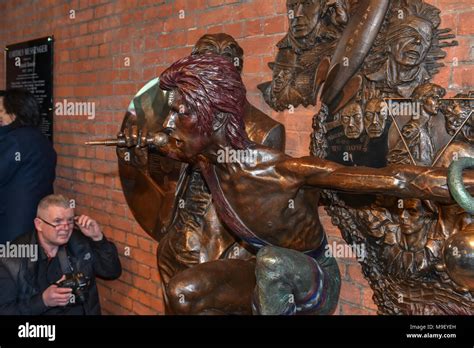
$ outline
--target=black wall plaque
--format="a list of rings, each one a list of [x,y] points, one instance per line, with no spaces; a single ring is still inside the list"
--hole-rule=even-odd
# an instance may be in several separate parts
[[[53,140],[53,41],[53,37],[47,37],[6,46],[6,88],[21,88],[26,89],[34,94],[40,106],[40,113],[41,117],[40,128],[42,132],[48,139]]]

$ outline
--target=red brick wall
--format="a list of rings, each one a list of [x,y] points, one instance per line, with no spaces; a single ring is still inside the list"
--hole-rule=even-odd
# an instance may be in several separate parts
[[[294,114],[272,112],[263,101],[255,85],[271,78],[267,63],[273,59],[277,51],[275,45],[287,31],[285,0],[178,0],[174,1],[138,0],[101,1],[97,0],[44,0],[40,1],[0,1],[0,46],[54,34],[55,40],[54,101],[90,101],[96,103],[96,120],[88,120],[83,116],[55,116],[55,147],[59,155],[56,190],[77,200],[78,212],[89,214],[100,222],[107,236],[116,242],[122,255],[124,274],[118,281],[100,283],[100,293],[104,312],[114,314],[162,314],[164,310],[155,256],[157,243],[150,239],[135,222],[124,200],[118,176],[115,152],[113,148],[90,148],[82,144],[90,138],[113,137],[117,132],[126,109],[132,97],[145,82],[156,76],[173,61],[189,53],[196,40],[205,33],[226,32],[234,36],[245,50],[244,80],[248,89],[250,101],[286,125],[287,133],[287,153],[294,156],[305,156],[308,152],[311,117],[315,110],[299,108]],[[450,96],[461,89],[474,89],[473,36],[474,0],[430,0],[443,10],[443,26],[451,26],[458,36],[460,47],[448,49],[447,66],[435,81],[449,88]],[[360,266],[353,260],[340,260],[343,283],[338,314],[376,314],[371,291],[360,272]],[[342,242],[339,234],[321,208],[324,224],[332,240]],[[0,88],[5,84],[4,67],[0,64]],[[124,255],[124,247],[130,247],[130,257]],[[70,10],[75,10],[75,19],[70,18]],[[130,67],[124,64],[126,58],[130,58]],[[184,19],[179,18],[180,10],[184,10]],[[1,49],[0,60],[5,55]]]

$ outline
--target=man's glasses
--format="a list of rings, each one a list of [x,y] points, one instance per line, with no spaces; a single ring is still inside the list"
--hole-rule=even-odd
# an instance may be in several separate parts
[[[62,223],[54,224],[49,222],[45,220],[40,217],[36,217],[46,224],[56,229],[61,228],[59,227],[63,226],[67,228],[74,225],[75,223],[74,221],[70,221]]]

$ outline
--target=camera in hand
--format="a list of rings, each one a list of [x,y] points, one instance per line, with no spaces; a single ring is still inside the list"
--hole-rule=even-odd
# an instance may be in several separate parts
[[[90,283],[90,279],[82,273],[78,273],[66,274],[63,281],[57,283],[57,286],[63,288],[71,288],[72,292],[75,297],[77,302],[83,303],[87,300],[86,294],[87,296],[86,290]]]

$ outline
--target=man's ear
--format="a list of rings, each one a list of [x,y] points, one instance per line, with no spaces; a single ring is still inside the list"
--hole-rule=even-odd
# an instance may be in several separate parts
[[[37,231],[40,231],[41,229],[41,225],[42,221],[38,218],[35,218],[34,220],[34,224]]]
[[[218,130],[224,125],[227,123],[228,117],[229,115],[226,113],[218,113],[214,116],[213,123],[213,130],[214,132]]]

